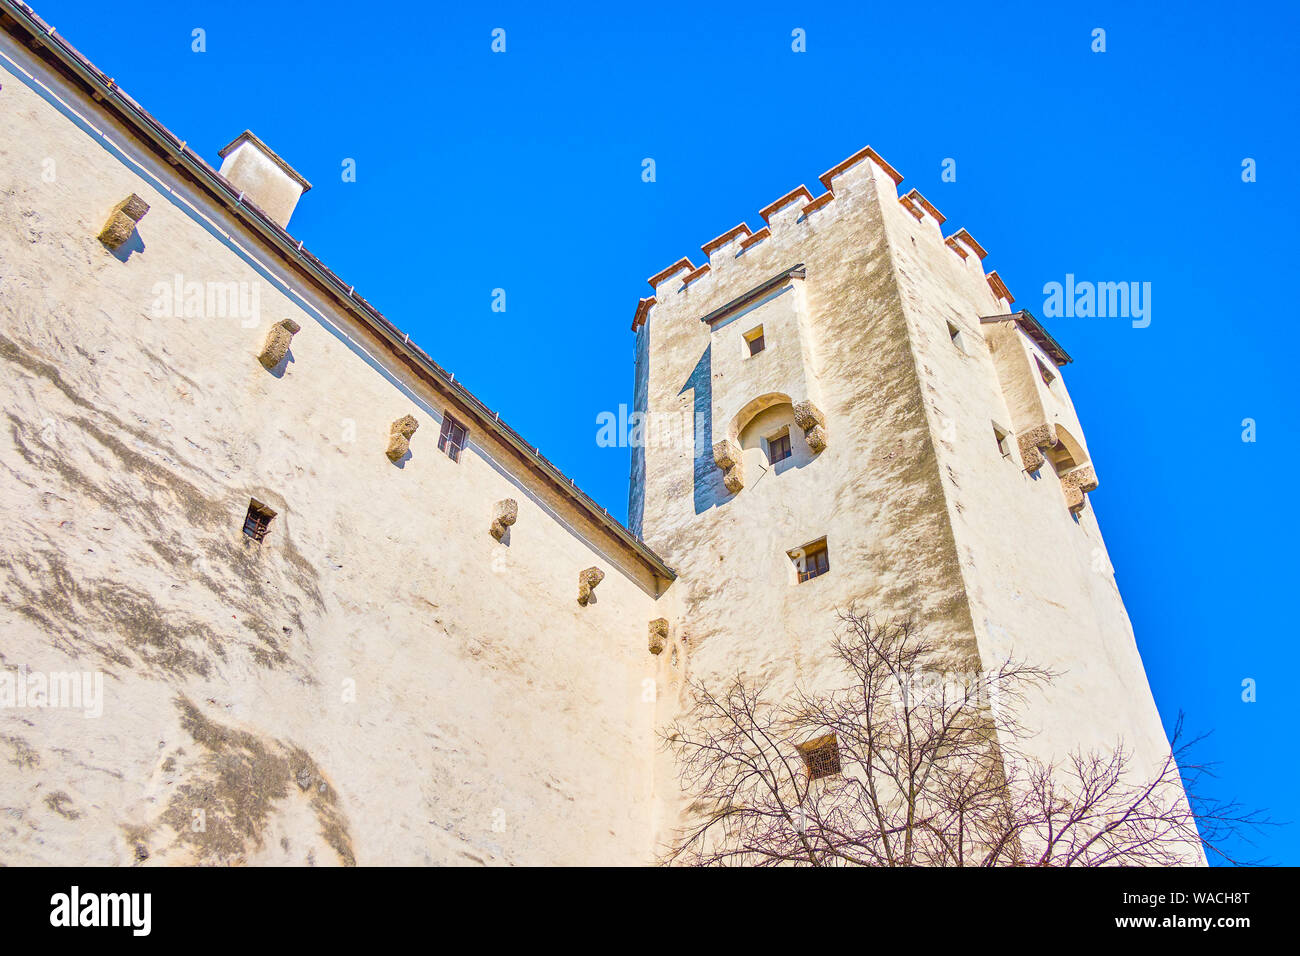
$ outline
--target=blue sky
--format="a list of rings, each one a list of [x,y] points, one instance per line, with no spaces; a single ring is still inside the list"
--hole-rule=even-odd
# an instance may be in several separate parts
[[[1182,708],[1193,730],[1214,732],[1201,754],[1218,762],[1218,793],[1299,822],[1297,760],[1280,752],[1300,676],[1293,608],[1296,520],[1288,489],[1299,461],[1291,390],[1296,256],[1300,14],[1292,3],[1143,5],[1132,3],[939,5],[648,4],[557,8],[539,4],[382,4],[261,0],[247,16],[206,2],[39,0],[35,10],[149,110],[217,166],[216,150],[249,127],[314,183],[295,214],[290,231],[616,515],[626,516],[628,450],[596,447],[596,415],[631,400],[633,339],[628,324],[647,277],[743,219],[757,229],[759,208],[826,169],[868,142],[947,215],[950,228],[969,227],[1019,301],[1041,316],[1044,284],[1065,278],[1152,283],[1151,326],[1139,330],[1123,319],[1056,318],[1047,326],[1076,360],[1065,372],[1102,483],[1092,497],[1167,728]],[[1253,854],[1300,865],[1300,826],[1269,831]],[[506,54],[491,53],[491,30],[506,29]],[[506,289],[506,313],[490,310],[494,288]],[[1091,52],[1093,29],[1106,30],[1106,53]],[[791,51],[793,29],[806,30],[807,52]],[[1243,159],[1257,161],[1257,182],[1242,182]],[[957,181],[940,181],[945,158],[956,160]],[[641,181],[645,157],[655,159],[657,182]],[[1257,441],[1242,442],[1244,418],[1256,420]],[[1246,678],[1257,681],[1256,703],[1241,701]],[[195,28],[206,30],[206,53],[191,50]],[[347,158],[356,160],[356,183],[340,177]]]

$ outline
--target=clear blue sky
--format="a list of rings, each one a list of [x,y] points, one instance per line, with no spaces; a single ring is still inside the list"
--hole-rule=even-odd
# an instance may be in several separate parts
[[[646,277],[743,219],[757,229],[759,208],[822,171],[869,142],[948,216],[950,227],[968,226],[1022,305],[1041,315],[1045,282],[1079,279],[1152,283],[1152,325],[1138,330],[1122,319],[1053,319],[1048,327],[1076,360],[1065,372],[1102,484],[1092,495],[1166,727],[1183,708],[1193,729],[1215,731],[1202,755],[1219,762],[1219,791],[1298,823],[1265,835],[1263,852],[1275,862],[1300,864],[1300,775],[1286,739],[1300,675],[1294,612],[1297,436],[1290,394],[1296,333],[1299,14],[1294,3],[1077,4],[832,4],[812,12],[795,3],[589,5],[289,2],[261,0],[249,9],[197,2],[38,0],[36,11],[215,166],[217,148],[250,127],[315,184],[296,211],[291,231],[613,513],[626,515],[628,451],[596,447],[596,415],[631,400],[633,339],[628,326]],[[492,54],[490,32],[506,29],[507,53]],[[507,312],[490,311],[492,289],[506,289]],[[807,53],[791,52],[792,29],[806,30]],[[1258,182],[1243,184],[1241,162],[1256,159]],[[943,159],[956,159],[957,182],[940,181]],[[656,160],[657,183],[641,181],[643,158]],[[1245,678],[1257,680],[1257,703],[1240,700]],[[1257,442],[1241,441],[1243,418],[1257,421]],[[206,30],[206,53],[191,52],[193,29]],[[1090,51],[1096,27],[1106,29],[1106,53]],[[356,160],[357,182],[342,182],[343,159]]]

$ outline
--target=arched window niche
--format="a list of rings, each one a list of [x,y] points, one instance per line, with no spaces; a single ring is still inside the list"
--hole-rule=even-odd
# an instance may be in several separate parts
[[[730,421],[722,439],[714,444],[713,453],[715,463],[723,472],[723,483],[732,496],[770,472],[778,474],[810,464],[825,447],[825,418],[811,401],[794,402],[787,393],[769,392],[751,400]]]
[[[1061,483],[1067,506],[1072,513],[1078,514],[1085,505],[1084,493],[1094,490],[1098,485],[1094,470],[1083,445],[1067,428],[1058,423],[1055,427],[1056,444],[1045,449],[1044,454],[1051,463]]]

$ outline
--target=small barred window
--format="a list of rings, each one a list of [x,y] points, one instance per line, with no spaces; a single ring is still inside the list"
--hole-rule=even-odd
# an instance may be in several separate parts
[[[247,512],[243,528],[243,533],[255,541],[260,542],[264,539],[269,531],[270,523],[277,513],[263,505],[255,499],[251,499]]]
[[[807,742],[797,747],[810,779],[814,780],[840,773],[841,767],[837,739],[833,733]]]

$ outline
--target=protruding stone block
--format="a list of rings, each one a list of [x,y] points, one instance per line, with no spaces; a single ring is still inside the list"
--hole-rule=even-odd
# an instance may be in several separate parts
[[[1098,488],[1099,482],[1091,465],[1086,465],[1069,474],[1082,492],[1090,492]]]
[[[793,408],[794,419],[799,428],[805,431],[815,426],[825,426],[825,419],[823,413],[809,401],[804,400],[795,404]]]
[[[419,424],[413,416],[407,415],[402,418],[394,421],[390,427],[390,439],[386,454],[390,461],[396,462],[404,456],[409,450],[409,441],[417,429]]]
[[[578,602],[582,606],[587,606],[589,602],[594,601],[594,589],[604,578],[604,572],[594,566],[580,572]]]
[[[517,521],[518,507],[517,502],[513,499],[505,499],[496,503],[490,532],[498,541],[502,540],[508,528]]]
[[[1085,500],[1082,492],[1075,486],[1062,480],[1062,486],[1066,500],[1068,510],[1073,513],[1077,513],[1081,511],[1085,504]]]
[[[116,205],[98,237],[104,244],[115,251],[130,238],[138,223],[149,210],[149,205],[137,195],[133,193]]]
[[[1093,468],[1089,465],[1085,465],[1061,476],[1061,482],[1069,510],[1074,513],[1081,511],[1085,504],[1084,494],[1098,488],[1098,482]]]
[[[814,405],[809,401],[805,400],[795,404],[793,408],[795,423],[804,433],[805,440],[814,454],[818,454],[827,447],[827,437],[824,414]]]
[[[1042,423],[1021,433],[1018,437],[1018,445],[1025,472],[1032,473],[1038,471],[1046,460],[1040,449],[1054,447],[1059,443],[1055,427],[1052,423]]]
[[[662,653],[668,638],[669,626],[667,618],[659,618],[649,622],[649,649],[652,654],[657,655]]]
[[[288,353],[292,338],[295,334],[301,330],[301,326],[292,319],[285,319],[272,326],[267,335],[263,349],[258,357],[259,362],[268,370],[275,369]]]
[[[741,451],[730,441],[725,439],[714,444],[713,449],[713,456],[716,464],[724,473],[724,484],[730,494],[737,494],[743,487],[743,479],[742,456]]]

